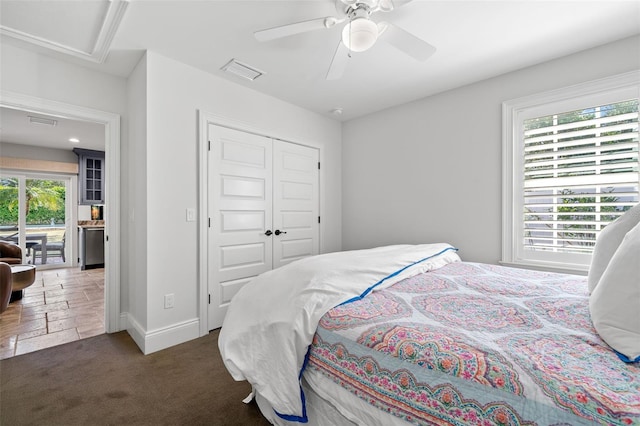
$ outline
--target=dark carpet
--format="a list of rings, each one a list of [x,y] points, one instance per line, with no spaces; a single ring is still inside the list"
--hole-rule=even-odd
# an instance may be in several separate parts
[[[31,425],[270,425],[260,413],[255,403],[245,404],[241,401],[250,393],[250,385],[245,382],[235,382],[223,365],[217,346],[218,331],[214,330],[207,336],[145,356],[126,332],[107,334],[0,361],[0,424],[4,426]]]

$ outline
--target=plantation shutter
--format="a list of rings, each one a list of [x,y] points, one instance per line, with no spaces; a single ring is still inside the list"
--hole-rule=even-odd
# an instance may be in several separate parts
[[[639,201],[638,98],[626,101],[523,120],[522,133],[524,146],[523,207],[522,246],[524,250],[563,253],[581,253],[588,254],[592,252],[598,232]]]

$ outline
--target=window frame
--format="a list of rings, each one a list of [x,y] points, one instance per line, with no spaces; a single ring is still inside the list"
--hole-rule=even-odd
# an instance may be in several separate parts
[[[640,69],[631,72],[506,101],[502,103],[502,233],[502,259],[500,264],[584,275],[588,272],[591,255],[569,256],[559,256],[567,259],[557,260],[542,259],[525,255],[520,237],[522,233],[523,189],[524,171],[522,135],[522,123],[526,119],[603,104],[619,102],[628,98],[640,98]]]

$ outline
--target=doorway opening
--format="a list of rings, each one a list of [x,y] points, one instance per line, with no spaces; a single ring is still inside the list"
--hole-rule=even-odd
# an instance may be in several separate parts
[[[95,283],[96,288],[88,291],[101,302],[87,301],[87,303],[100,303],[103,311],[102,315],[103,332],[115,332],[125,328],[120,325],[120,219],[119,205],[120,193],[120,116],[116,114],[34,97],[2,91],[0,98],[0,107],[48,115],[67,119],[100,124],[104,128],[105,154],[105,205],[104,209],[105,231],[105,268],[86,271],[81,271],[78,267],[60,268],[51,265],[52,259],[47,251],[46,263],[43,262],[41,251],[31,252],[26,245],[28,225],[21,230],[18,223],[18,230],[25,235],[17,238],[28,252],[25,256],[25,260],[34,262],[38,268],[36,279],[47,285],[58,286],[65,281],[68,288],[79,281]],[[32,320],[41,323],[49,318],[63,322],[56,324],[62,326],[72,320],[59,313],[49,313],[48,308],[40,308],[33,306],[27,313],[32,315]],[[77,247],[64,247],[65,263],[69,262],[73,266],[77,265]],[[72,232],[77,232],[77,217],[65,225],[63,235],[66,245]],[[69,305],[70,301],[56,301],[55,289],[46,289],[42,295],[52,302]],[[24,337],[43,332],[28,329],[37,323],[33,323],[20,329]],[[12,341],[3,338],[1,342],[3,346]],[[77,187],[72,178],[71,188],[74,192]],[[7,322],[6,312],[3,316],[3,327]],[[83,326],[92,326],[91,321],[86,321]]]
[[[105,333],[104,284],[104,269],[85,271],[81,269],[73,254],[78,243],[77,232],[77,179],[75,175],[19,172],[8,173],[4,171],[0,175],[0,240],[20,246],[22,253],[22,263],[36,268],[35,280],[24,289],[13,291],[8,309],[2,314],[3,326],[0,330],[0,359],[7,358]]]

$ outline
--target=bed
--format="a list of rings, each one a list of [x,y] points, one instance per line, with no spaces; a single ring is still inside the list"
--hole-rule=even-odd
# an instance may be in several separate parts
[[[318,271],[306,263],[268,275],[234,300],[220,334],[219,348],[229,371],[237,379],[251,382],[258,406],[272,424],[363,425],[451,424],[456,425],[640,425],[640,363],[624,363],[598,335],[590,319],[587,277],[535,271],[462,261],[450,245],[391,246],[387,247],[371,250],[319,256]],[[287,286],[291,275],[299,280],[298,291]],[[318,294],[330,294],[326,303],[316,301]],[[396,259],[392,253],[397,250],[409,251]],[[351,288],[350,280],[367,281]],[[316,282],[334,282],[327,288]],[[344,274],[340,273],[341,265],[348,265]]]

